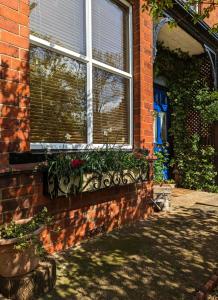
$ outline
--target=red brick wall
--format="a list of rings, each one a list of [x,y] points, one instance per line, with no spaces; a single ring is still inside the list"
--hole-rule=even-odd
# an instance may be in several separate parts
[[[74,244],[86,236],[91,235],[100,230],[110,230],[128,221],[143,218],[153,211],[147,201],[151,197],[152,189],[151,182],[137,187],[133,185],[124,187],[107,189],[92,193],[86,193],[70,199],[66,198],[51,200],[43,195],[43,186],[42,173],[36,173],[20,171],[14,174],[10,173],[9,152],[24,152],[29,150],[29,133],[32,127],[29,123],[30,103],[31,102],[28,79],[29,19],[29,0],[0,0],[0,82],[1,86],[0,93],[0,153],[0,224],[13,220],[32,216],[44,206],[48,207],[50,212],[55,216],[56,227],[60,226],[60,232],[49,231],[43,233],[43,239],[49,251],[59,250]],[[144,147],[153,150],[153,125],[152,118],[153,102],[152,25],[151,18],[141,10],[142,0],[137,0],[134,5],[133,10],[134,39],[133,43],[134,49],[134,141],[135,147]]]
[[[141,8],[144,0],[134,1],[133,14],[134,42],[133,44],[134,62],[134,141],[136,147],[143,147],[148,148],[152,153],[153,149],[153,63],[152,58],[153,54],[152,50],[153,42],[153,24],[150,16],[146,12],[142,12]]]
[[[17,151],[25,151],[29,149],[29,144],[28,140],[29,134],[29,96],[28,73],[29,23],[29,9],[28,0],[1,0],[0,3],[0,88],[0,132],[1,136],[0,145],[0,170],[8,161],[8,152]]]
[[[1,134],[0,149],[0,168],[7,163],[8,152],[20,152],[29,150],[29,133],[30,129],[29,118],[29,98],[30,94],[28,80],[28,54],[29,42],[28,38],[29,32],[29,11],[28,0],[0,0],[0,28],[1,32],[0,39],[0,70],[1,74],[0,109],[0,130]],[[153,119],[152,115],[153,107],[153,76],[152,53],[152,21],[146,12],[142,12],[141,6],[144,0],[134,1],[133,12],[134,39],[133,43],[134,57],[134,143],[136,147],[144,147],[153,152],[153,133],[152,126]]]
[[[51,199],[43,194],[43,176],[41,172],[31,173],[33,172],[25,172],[16,174],[9,174],[6,176],[0,176],[0,223],[2,224],[11,221],[12,219],[16,220],[33,216],[45,206],[47,207],[54,217],[54,225],[43,232],[42,239],[48,251],[51,252],[61,250],[73,245],[85,238],[93,235],[101,231],[109,231],[126,223],[134,220],[146,218],[148,214],[151,214],[153,210],[149,201],[152,195],[152,187],[151,182],[143,184],[114,187],[95,192],[83,193],[78,196],[69,198],[63,197],[64,198]]]
[[[214,25],[218,23],[218,4],[215,8],[210,14],[209,18],[204,20],[208,25],[212,27]],[[206,7],[208,7],[208,5],[206,4],[202,4],[201,6],[201,10]],[[204,1],[202,2],[206,3],[209,1]]]

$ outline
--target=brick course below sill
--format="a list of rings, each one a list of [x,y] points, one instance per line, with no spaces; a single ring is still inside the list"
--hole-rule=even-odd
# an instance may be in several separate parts
[[[152,182],[148,182],[141,184],[133,184],[108,188],[94,192],[87,192],[68,198],[64,197],[55,199],[51,199],[43,194],[43,174],[38,164],[27,164],[23,165],[14,165],[5,172],[0,174],[0,224],[16,219],[26,218],[34,215],[45,206],[54,217],[54,225],[43,232],[41,238],[46,248],[50,253],[62,250],[74,245],[86,238],[102,232],[109,231],[126,223],[140,219],[144,219],[154,211],[149,201],[152,197]]]

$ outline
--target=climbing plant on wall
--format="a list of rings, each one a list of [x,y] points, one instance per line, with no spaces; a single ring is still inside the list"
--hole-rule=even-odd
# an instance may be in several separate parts
[[[187,54],[178,50],[173,52],[159,44],[158,49],[158,53],[155,64],[155,76],[162,76],[166,79],[171,105],[171,125],[170,134],[173,141],[173,158],[170,163],[177,175],[177,180],[181,186],[188,188],[215,191],[218,189],[215,185],[216,171],[215,173],[214,160],[215,150],[206,140],[204,131],[211,126],[213,122],[218,120],[218,92],[210,90],[207,86],[207,80],[201,79],[202,58],[195,56],[191,57]],[[205,130],[195,130],[192,127],[194,115],[197,119],[199,124]]]
[[[183,1],[185,10],[191,12],[193,23],[195,24],[200,21],[204,20],[210,17],[214,10],[218,9],[218,0],[207,1],[197,0],[185,0],[187,1]],[[172,9],[179,4],[175,1],[171,0],[143,0],[143,2],[142,9],[148,11],[155,21],[158,21],[159,18],[163,16],[164,12],[168,10],[168,9]],[[216,22],[212,27],[210,31],[213,32],[217,33],[218,31],[218,22]],[[176,23],[172,21],[172,26]],[[197,7],[200,9],[195,9],[193,8]]]

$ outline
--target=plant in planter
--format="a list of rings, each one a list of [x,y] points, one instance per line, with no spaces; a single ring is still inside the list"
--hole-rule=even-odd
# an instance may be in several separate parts
[[[141,150],[136,152],[124,151],[122,148],[116,149],[109,147],[103,147],[103,148],[92,150],[87,150],[82,152],[66,153],[62,152],[57,154],[48,156],[48,186],[51,197],[54,198],[63,195],[67,196],[81,192],[98,190],[100,189],[117,185],[124,185],[140,181],[144,181],[148,179],[148,162],[145,157],[149,154],[147,150]]]
[[[34,217],[29,219],[25,219],[18,221],[12,221],[11,223],[4,225],[0,227],[0,276],[5,277],[13,277],[25,274],[32,271],[38,266],[39,262],[39,258],[43,251],[43,249],[39,241],[38,237],[46,225],[50,223],[51,219],[48,215],[46,207],[38,215]]]
[[[168,180],[166,179],[166,175],[167,167],[169,163],[169,154],[167,149],[168,148],[163,146],[158,150],[160,151],[155,151],[155,156],[156,154],[157,159],[154,164],[154,181],[153,194],[156,207],[159,210],[169,211],[170,209],[170,204],[172,188],[176,187],[173,180]]]

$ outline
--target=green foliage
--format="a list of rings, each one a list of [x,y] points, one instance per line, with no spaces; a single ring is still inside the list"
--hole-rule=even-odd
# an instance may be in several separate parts
[[[166,78],[168,87],[171,109],[171,125],[170,134],[173,140],[174,156],[170,163],[174,170],[180,174],[180,185],[187,188],[211,191],[216,191],[215,182],[216,175],[214,164],[214,158],[215,152],[213,147],[206,144],[203,139],[200,132],[196,134],[192,134],[188,125],[188,121],[191,117],[190,112],[195,111],[199,113],[201,122],[209,125],[216,121],[218,117],[217,111],[218,103],[218,93],[210,90],[200,76],[200,69],[202,62],[200,58],[194,57],[190,57],[189,55],[178,50],[173,52],[159,44],[159,50],[155,67],[156,76],[162,76]]]
[[[216,121],[218,121],[218,91],[212,91],[212,92],[207,88],[206,88],[199,91],[196,97],[195,108],[200,114],[205,123],[211,124]]]
[[[185,10],[191,12],[192,16],[193,23],[195,24],[200,21],[202,21],[210,16],[211,12],[213,12],[215,8],[216,9],[218,5],[218,1],[217,0],[205,3],[205,1],[199,0],[187,0],[185,4],[184,5]],[[155,21],[158,21],[159,18],[163,16],[164,11],[168,10],[169,9],[173,9],[175,5],[177,5],[176,1],[170,0],[144,0],[144,4],[142,5],[142,9],[148,11]],[[217,33],[218,31],[218,23],[217,23],[215,24],[214,24],[210,31],[211,32]],[[200,10],[193,10],[193,7],[203,4],[204,3]],[[174,23],[176,22],[172,21],[172,25],[176,24]]]
[[[17,223],[13,221],[8,224],[4,225],[0,227],[0,239],[10,239],[17,238],[19,239],[15,246],[16,249],[21,251],[29,247],[30,243],[35,244],[38,250],[38,252],[42,253],[42,248],[37,238],[33,236],[31,236],[32,233],[41,227],[41,226],[50,224],[52,220],[52,218],[48,216],[48,213],[46,208],[44,208],[39,214],[32,218],[29,222],[21,224]]]
[[[148,161],[145,159],[149,152],[146,150],[141,150],[137,152],[124,151],[122,148],[116,149],[108,146],[92,150],[86,150],[82,152],[71,152],[73,153],[62,152],[52,155],[48,155],[47,159],[48,163],[48,176],[56,176],[59,180],[63,177],[69,177],[80,178],[80,182],[79,186],[82,186],[83,174],[90,173],[107,173],[111,171],[120,172],[127,170],[132,170],[140,168],[144,170],[144,172],[148,172]]]
[[[154,164],[154,181],[157,183],[161,183],[165,181],[164,174],[164,173],[167,169],[167,165],[169,162],[169,154],[166,147],[161,147],[160,151],[155,151],[155,155],[157,158],[157,159]]]
[[[218,191],[218,187],[215,184],[215,179],[216,173],[214,169],[214,156],[215,152],[213,146],[202,146],[200,143],[200,139],[198,135],[194,135],[189,139],[187,139],[184,145],[187,147],[182,147],[177,150],[174,160],[172,160],[171,164],[176,166],[179,170],[182,179],[181,183],[183,187],[188,188],[194,189],[203,190],[214,192]]]

